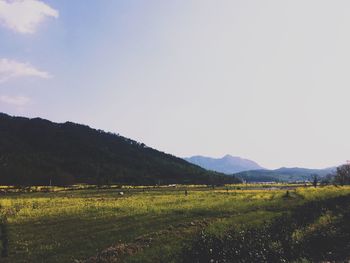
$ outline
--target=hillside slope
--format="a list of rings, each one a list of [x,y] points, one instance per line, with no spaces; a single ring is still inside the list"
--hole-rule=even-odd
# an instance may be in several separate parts
[[[194,156],[187,158],[183,158],[186,160],[203,168],[210,170],[227,174],[231,174],[236,173],[243,171],[253,170],[260,169],[264,169],[255,162],[250,160],[241,158],[242,157],[237,157],[229,155],[225,155],[224,157],[220,158],[215,158],[200,156]]]
[[[60,185],[79,183],[102,184],[117,183],[138,185],[143,184],[194,183],[199,184],[231,182],[234,178],[208,171],[174,156],[155,150],[133,140],[115,134],[93,129],[87,126],[68,122],[61,124],[38,118],[32,119],[20,117],[13,117],[0,113],[0,184],[41,185],[53,184]]]

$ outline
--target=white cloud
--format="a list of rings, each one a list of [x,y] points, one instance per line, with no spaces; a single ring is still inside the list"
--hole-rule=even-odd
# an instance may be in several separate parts
[[[57,18],[59,15],[58,11],[43,2],[36,0],[0,0],[0,24],[17,32],[27,34],[34,33],[39,25],[44,19],[48,17],[52,17]]]
[[[3,103],[8,104],[13,106],[22,107],[26,105],[31,102],[30,98],[23,96],[14,96],[0,95],[0,102]]]
[[[23,63],[3,58],[4,59],[0,59],[0,83],[4,82],[10,79],[22,77],[37,77],[47,79],[51,77],[51,75],[45,71],[41,71],[37,69],[28,63]]]

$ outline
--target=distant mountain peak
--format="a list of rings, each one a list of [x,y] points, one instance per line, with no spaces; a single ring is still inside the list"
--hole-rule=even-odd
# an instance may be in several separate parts
[[[222,158],[217,158],[220,159],[227,159],[225,160],[229,159],[227,160],[233,159],[240,160],[244,159],[238,156],[233,156],[229,154],[224,155]]]
[[[187,158],[183,158],[189,162],[197,165],[209,170],[220,172],[227,174],[231,174],[240,172],[245,171],[252,170],[265,169],[255,162],[251,160],[236,156],[233,156],[229,154],[225,154],[222,158],[215,158],[202,156],[198,155]]]

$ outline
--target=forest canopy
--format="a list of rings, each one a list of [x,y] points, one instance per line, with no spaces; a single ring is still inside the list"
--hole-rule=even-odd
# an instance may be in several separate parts
[[[94,129],[87,126],[68,122],[61,124],[38,118],[32,119],[20,117],[12,117],[5,114],[0,114],[0,184],[10,185],[66,185],[79,183],[98,184],[122,184],[139,185],[172,184],[176,183],[187,184],[218,184],[238,182],[236,178],[205,170],[182,159],[153,149],[143,144],[116,134]]]

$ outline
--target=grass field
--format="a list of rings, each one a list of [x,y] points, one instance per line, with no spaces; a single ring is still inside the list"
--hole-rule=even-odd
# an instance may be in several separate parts
[[[92,262],[112,262],[116,259],[128,262],[180,262],[183,247],[190,243],[203,228],[207,233],[220,236],[233,227],[258,226],[279,216],[292,209],[316,200],[326,200],[338,196],[350,194],[350,187],[340,187],[330,186],[314,188],[310,187],[297,187],[293,185],[276,185],[272,186],[258,185],[231,185],[214,189],[205,186],[151,187],[139,187],[98,189],[94,188],[76,187],[74,189],[58,188],[47,189],[43,192],[36,188],[24,193],[15,189],[3,188],[0,203],[0,210],[3,228],[1,234],[1,250],[6,257],[1,257],[1,262]]]

